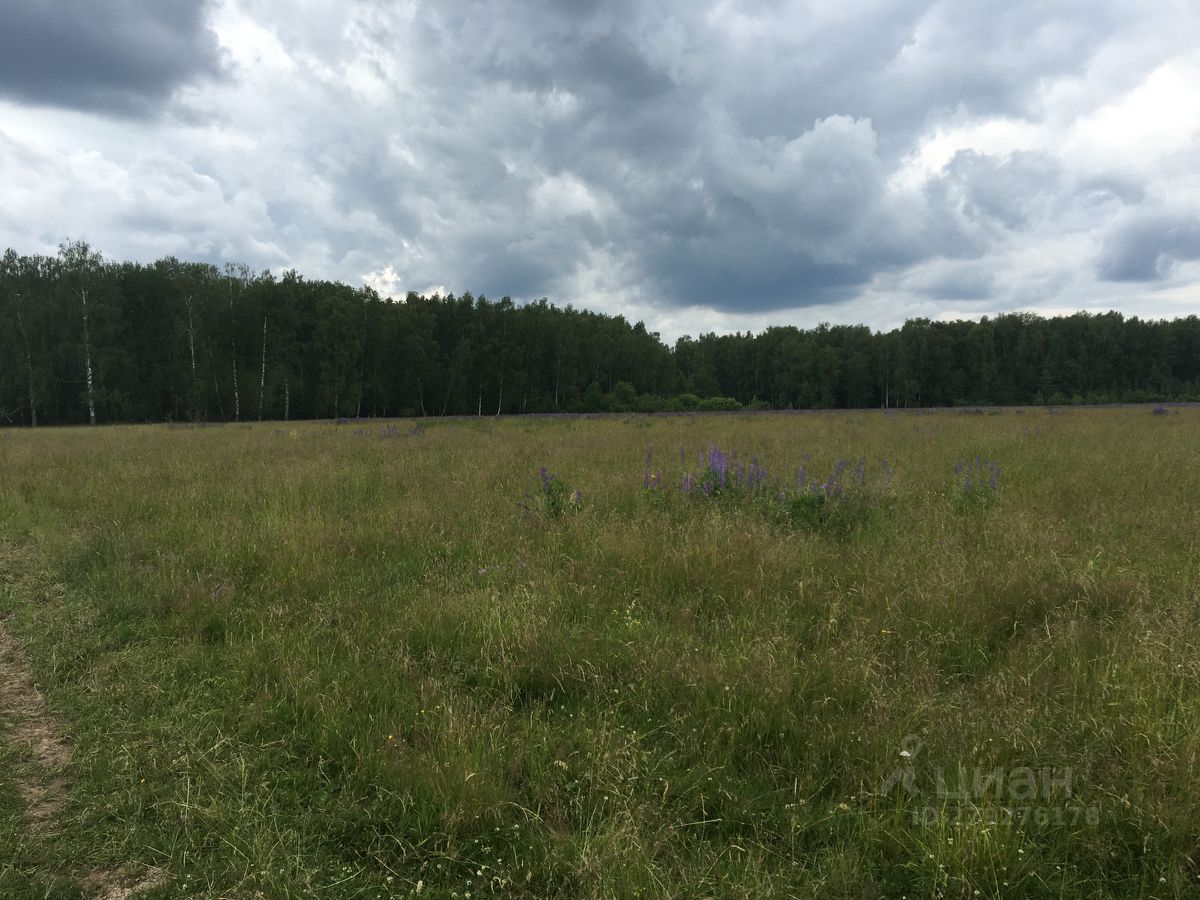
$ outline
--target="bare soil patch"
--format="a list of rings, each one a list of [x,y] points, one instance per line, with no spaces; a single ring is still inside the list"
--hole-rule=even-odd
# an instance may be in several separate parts
[[[79,882],[85,890],[89,891],[95,900],[124,900],[166,883],[167,877],[164,871],[153,866],[139,877],[120,872],[95,871]]]
[[[21,767],[14,775],[15,787],[23,802],[30,828],[40,831],[49,828],[64,802],[66,785],[62,772],[71,755],[61,722],[49,713],[42,693],[35,683],[22,648],[0,621],[0,731],[11,744],[28,752],[31,764]]]

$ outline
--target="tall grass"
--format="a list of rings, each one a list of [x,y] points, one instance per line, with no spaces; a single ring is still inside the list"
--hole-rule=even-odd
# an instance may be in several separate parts
[[[1135,409],[962,416],[870,413],[426,422],[423,432],[395,434],[323,423],[205,428],[132,427],[4,433],[0,438],[0,530],[9,577],[0,581],[0,612],[28,647],[51,706],[65,718],[74,747],[70,800],[59,830],[33,845],[6,811],[14,807],[0,784],[0,861],[0,893],[32,894],[94,868],[158,864],[171,876],[159,895],[377,897],[470,896],[1184,896],[1198,893],[1200,694],[1200,415],[1157,417]],[[755,501],[707,502],[674,489],[710,446],[733,447],[787,479],[807,454],[810,471],[830,472],[840,458],[890,461],[887,513],[833,534],[768,514]],[[1003,466],[1003,482],[988,503],[961,503],[955,462],[978,456]],[[580,500],[538,515],[542,465]],[[645,491],[643,466],[649,444],[668,491]],[[1001,778],[957,792],[959,768]],[[1034,796],[1016,789],[1031,768],[1039,778]]]

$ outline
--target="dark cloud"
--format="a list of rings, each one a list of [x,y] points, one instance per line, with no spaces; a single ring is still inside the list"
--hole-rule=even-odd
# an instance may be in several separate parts
[[[912,286],[919,293],[932,299],[950,301],[976,301],[989,299],[993,294],[997,278],[984,266],[968,265],[953,265]]]
[[[176,94],[170,119],[145,125],[146,144],[120,149],[110,122],[99,155],[75,154],[75,134],[61,140],[53,169],[22,194],[21,177],[36,165],[0,141],[0,162],[14,187],[0,197],[1,230],[16,235],[50,192],[61,198],[55,222],[71,222],[80,208],[121,230],[155,250],[176,217],[181,241],[212,255],[230,251],[256,267],[287,261],[313,276],[352,278],[384,272],[401,289],[445,288],[621,308],[629,302],[681,320],[694,307],[731,322],[848,301],[885,305],[893,289],[929,315],[948,304],[1053,302],[1066,290],[1095,294],[1100,278],[1125,283],[1167,278],[1200,253],[1188,197],[1199,196],[1177,129],[1159,128],[1176,146],[1164,151],[1148,132],[1141,146],[1120,148],[1123,116],[1154,126],[1164,102],[1124,102],[1163,63],[1182,63],[1171,77],[1185,85],[1196,66],[1186,60],[1200,38],[1200,16],[1180,6],[1170,15],[1133,0],[736,0],[352,0],[309,0],[300,15],[284,0],[228,0],[210,10],[194,4],[72,0],[8,4],[0,15],[0,92],[20,102],[149,116]],[[146,180],[139,159],[170,155],[182,165]],[[211,24],[238,79],[212,79],[220,65]]]
[[[198,76],[215,74],[219,69],[215,37],[205,24],[208,3],[191,0],[154,0],[151,4],[137,0],[15,0],[0,5],[0,93],[18,101],[129,116],[147,115],[158,109],[177,87]]]
[[[1107,281],[1122,282],[1154,282],[1168,277],[1179,262],[1200,260],[1200,215],[1142,214],[1128,219],[1116,227],[1105,239],[1097,269],[1100,278]]]
[[[431,51],[417,62],[425,88],[467,113],[456,127],[415,139],[437,173],[436,192],[477,201],[481,217],[502,189],[511,214],[504,226],[473,235],[471,254],[461,257],[461,240],[433,252],[492,284],[501,271],[515,280],[507,292],[549,293],[571,276],[588,253],[599,250],[620,257],[626,276],[665,306],[698,304],[729,311],[762,311],[831,303],[851,297],[878,276],[929,260],[975,258],[998,232],[1030,230],[1047,217],[1069,188],[1060,166],[1051,156],[960,154],[941,175],[940,186],[899,201],[887,183],[901,158],[937,115],[1018,115],[1029,111],[1036,86],[1047,78],[1080,73],[1117,25],[1131,15],[1125,2],[1073,0],[1051,10],[1036,0],[987,0],[985,11],[931,0],[893,0],[867,17],[777,0],[732,4],[591,2],[572,4],[443,0],[422,7],[414,22],[376,30],[375,41],[398,41],[412,27]],[[613,203],[600,228],[584,229],[530,207],[525,195],[533,181],[502,176],[489,155],[461,138],[496,128],[477,104],[504,88],[532,98],[528,117],[504,138],[545,174],[572,173]],[[931,296],[981,296],[993,282],[978,275],[971,282],[931,289]],[[491,234],[500,243],[489,252],[473,246]],[[457,172],[447,157],[466,163]]]

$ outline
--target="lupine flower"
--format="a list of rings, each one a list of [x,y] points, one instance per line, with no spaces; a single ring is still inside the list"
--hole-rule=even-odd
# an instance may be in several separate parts
[[[887,489],[893,473],[889,463],[883,461],[881,478],[872,485],[866,458],[862,456],[853,461],[844,458],[836,461],[828,477],[822,481],[811,481],[806,466],[797,468],[795,489],[786,487],[778,477],[772,479],[768,470],[757,458],[741,459],[735,450],[724,451],[717,444],[698,454],[699,471],[685,471],[677,485],[681,493],[689,497],[744,499],[754,498],[768,508],[774,507],[788,521],[806,528],[819,527],[830,518],[821,511],[827,503],[835,503],[842,509],[874,510],[880,507],[880,492]],[[643,472],[643,489],[654,490],[661,488],[661,477],[648,468]],[[836,516],[840,529],[848,521],[854,521],[854,512],[848,520],[845,515]],[[681,462],[687,462],[686,448],[680,448]]]
[[[1001,474],[1001,467],[997,464],[977,456],[969,463],[957,462],[954,468],[955,476],[959,483],[959,495],[965,499],[980,500],[993,498],[998,494]]]
[[[652,446],[647,449],[645,465],[645,470],[643,480],[643,490],[658,490],[661,486],[661,473],[652,473],[653,448]]]

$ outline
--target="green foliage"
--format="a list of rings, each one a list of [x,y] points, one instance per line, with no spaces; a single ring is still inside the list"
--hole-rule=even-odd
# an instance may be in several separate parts
[[[614,386],[611,397],[611,408],[615,411],[629,411],[635,408],[638,399],[637,390],[633,385],[626,381],[620,381]]]
[[[578,412],[633,412],[906,407],[1047,403],[1051,405],[1200,399],[1200,318],[1149,322],[1112,313],[1043,319],[1023,313],[954,323],[915,319],[886,334],[862,326],[772,327],[761,333],[683,337],[670,348],[641,323],[539,302],[522,305],[470,295],[407,296],[402,303],[381,297],[369,288],[250,270],[243,265],[216,266],[165,258],[149,265],[107,261],[78,241],[51,256],[5,253],[0,262],[0,424],[68,424],[88,421],[86,361],[93,363],[92,397],[99,421],[213,421]],[[82,315],[85,292],[88,312],[86,334]]]
[[[736,399],[728,397],[711,397],[701,400],[695,409],[702,412],[725,411],[735,411],[741,409],[741,405]]]
[[[796,494],[778,502],[778,515],[787,526],[798,531],[818,532],[830,519],[828,505],[829,498],[825,495],[804,492]]]
[[[790,531],[819,534],[841,540],[847,540],[869,534],[892,518],[895,511],[895,502],[893,497],[852,492],[836,497],[810,493],[800,493],[772,503],[769,512]]]
[[[560,478],[556,475],[550,474],[544,465],[539,472],[541,487],[540,498],[544,515],[550,519],[557,519],[568,513],[578,512],[582,505],[582,496],[579,491],[571,488]]]

